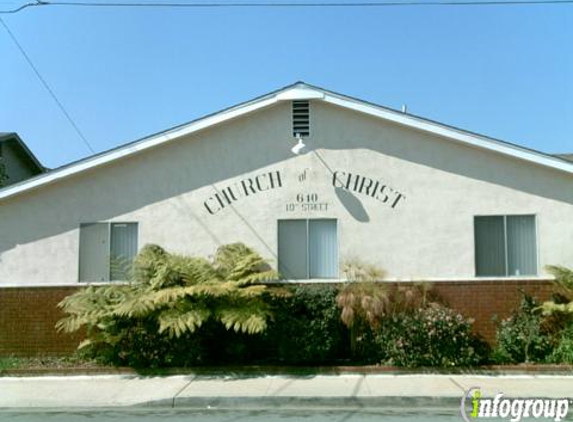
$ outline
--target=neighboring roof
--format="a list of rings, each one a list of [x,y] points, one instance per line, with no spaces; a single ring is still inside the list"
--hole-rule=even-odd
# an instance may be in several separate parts
[[[564,159],[503,141],[460,129],[427,119],[330,91],[302,82],[297,82],[281,89],[240,104],[144,138],[61,167],[27,180],[4,188],[0,190],[0,200],[40,187],[88,170],[160,145],[190,134],[250,113],[283,101],[300,100],[318,100],[369,115],[407,127],[437,135],[453,141],[491,151],[550,168],[573,174],[573,163]]]
[[[34,167],[41,173],[43,173],[47,170],[40,162],[32,152],[22,140],[17,133],[13,132],[0,132],[0,144],[5,142],[14,141],[25,155],[27,156]]]
[[[573,153],[569,153],[565,154],[552,154],[553,156],[569,161],[573,162]]]

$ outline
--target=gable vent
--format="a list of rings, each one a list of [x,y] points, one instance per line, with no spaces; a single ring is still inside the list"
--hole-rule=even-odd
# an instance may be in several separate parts
[[[310,108],[309,101],[304,100],[300,101],[292,101],[292,120],[293,136],[296,137],[298,133],[298,135],[302,137],[308,137],[310,134]]]

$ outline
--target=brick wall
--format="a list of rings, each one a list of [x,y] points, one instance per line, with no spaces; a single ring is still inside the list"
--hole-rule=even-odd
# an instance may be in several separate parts
[[[522,297],[520,291],[526,292],[541,301],[549,299],[552,291],[552,283],[548,280],[533,280],[529,281],[519,280],[503,280],[501,281],[476,281],[435,283],[433,291],[439,296],[441,300],[452,308],[467,316],[475,319],[474,326],[476,331],[484,337],[488,342],[493,343],[495,339],[496,326],[492,318],[495,314],[501,319],[509,316],[512,311],[518,307]]]
[[[62,313],[56,306],[64,297],[76,291],[77,287],[45,287],[19,288],[0,288],[0,356],[14,355],[21,356],[52,355],[63,355],[70,354],[75,350],[81,339],[81,335],[67,335],[55,332],[54,325],[62,317]],[[542,300],[548,299],[552,290],[551,282],[546,280],[519,281],[515,280],[504,280],[500,281],[490,281],[444,282],[434,283],[433,293],[450,306],[465,315],[475,319],[475,328],[488,342],[495,341],[495,325],[491,318],[495,315],[501,318],[507,317],[519,304],[521,297],[519,292],[524,291]]]
[[[64,315],[56,305],[65,297],[75,292],[78,287],[17,287],[15,288],[0,288],[0,356],[7,356],[68,355],[74,351],[81,340],[80,335],[68,335],[57,332],[54,327],[56,322]]]

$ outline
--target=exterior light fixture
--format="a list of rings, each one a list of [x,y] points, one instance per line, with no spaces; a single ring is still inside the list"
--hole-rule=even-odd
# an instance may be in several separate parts
[[[307,147],[304,143],[300,134],[296,134],[297,142],[297,143],[291,150],[293,154],[298,155],[305,154],[303,153],[307,152]]]

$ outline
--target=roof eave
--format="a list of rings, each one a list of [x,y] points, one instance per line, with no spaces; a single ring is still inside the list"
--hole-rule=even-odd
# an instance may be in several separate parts
[[[18,145],[24,152],[28,157],[37,170],[42,173],[46,171],[46,169],[41,163],[16,132],[12,132],[8,133],[4,133],[0,135],[0,141],[15,140]]]
[[[573,175],[573,163],[556,157],[453,127],[350,97],[301,82],[297,82],[281,89],[238,105],[162,132],[146,137],[131,143],[87,158],[40,175],[22,182],[0,189],[0,201],[32,189],[56,182],[61,179],[104,165],[112,161],[153,148],[159,145],[264,108],[281,101],[302,100],[318,100],[380,118],[407,127],[434,134],[457,142],[491,151],[568,173]]]

